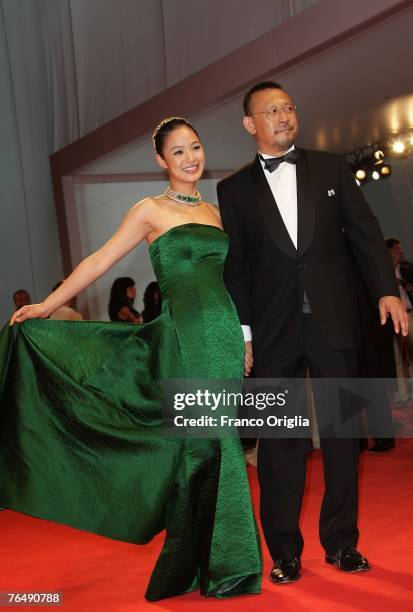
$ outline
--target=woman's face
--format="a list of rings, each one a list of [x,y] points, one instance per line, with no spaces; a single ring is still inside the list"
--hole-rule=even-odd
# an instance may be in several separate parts
[[[160,166],[167,171],[171,182],[182,183],[193,183],[201,178],[205,165],[205,157],[203,147],[194,131],[190,128],[186,126],[180,126],[168,134],[164,142],[162,156],[157,155],[157,160]]]
[[[127,288],[126,293],[127,298],[133,301],[136,297],[136,288],[135,286],[131,286]]]

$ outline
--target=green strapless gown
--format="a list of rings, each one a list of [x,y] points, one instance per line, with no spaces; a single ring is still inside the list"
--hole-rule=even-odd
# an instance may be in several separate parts
[[[219,597],[260,592],[261,555],[241,446],[238,439],[165,438],[162,433],[159,380],[165,378],[241,378],[243,369],[243,340],[237,314],[223,284],[223,265],[228,247],[228,235],[214,226],[189,223],[171,229],[151,244],[150,254],[163,297],[162,315],[150,323],[141,326],[124,323],[74,322],[32,320],[4,329],[0,337],[0,506],[128,542],[144,544],[165,528],[165,543],[152,574],[145,596],[152,601],[199,589],[204,595]]]

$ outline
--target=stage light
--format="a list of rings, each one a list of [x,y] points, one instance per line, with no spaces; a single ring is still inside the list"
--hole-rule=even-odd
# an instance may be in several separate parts
[[[365,169],[361,168],[360,168],[356,171],[355,175],[358,180],[361,181],[365,180],[367,176],[367,173]]]
[[[377,165],[383,163],[384,157],[384,152],[380,149],[379,149],[374,152],[375,165]]]
[[[391,159],[406,159],[409,153],[413,153],[413,131],[409,133],[404,133],[397,136],[394,136],[392,140],[378,142],[361,149],[357,149],[347,155],[346,158],[351,168],[356,184],[362,188],[371,181],[378,181],[386,179],[392,174],[392,168],[388,160]]]
[[[399,140],[393,143],[393,152],[398,154],[402,154],[405,150],[405,146],[403,142]]]

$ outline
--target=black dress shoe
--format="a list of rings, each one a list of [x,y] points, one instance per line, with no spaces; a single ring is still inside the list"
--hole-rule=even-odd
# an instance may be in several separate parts
[[[395,448],[395,444],[394,439],[378,439],[380,440],[376,440],[375,444],[371,447],[368,450],[369,453],[381,453],[386,452]]]
[[[284,584],[297,581],[301,576],[300,572],[301,566],[300,559],[295,557],[293,558],[283,559],[279,559],[275,561],[273,568],[270,574],[270,579],[272,583],[279,584]]]
[[[361,555],[361,553],[354,548],[348,547],[349,548],[340,549],[337,553],[332,555],[326,554],[325,559],[326,563],[334,565],[339,569],[346,572],[355,572],[366,571],[370,569],[370,566],[367,559]]]

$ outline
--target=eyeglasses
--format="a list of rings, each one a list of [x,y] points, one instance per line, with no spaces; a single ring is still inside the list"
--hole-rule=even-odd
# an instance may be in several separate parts
[[[259,111],[251,113],[250,112],[250,116],[257,114],[263,114],[267,117],[270,118],[276,116],[280,111],[287,115],[291,114],[297,110],[297,106],[295,105],[282,105],[284,106],[276,107],[272,107],[264,111]]]

